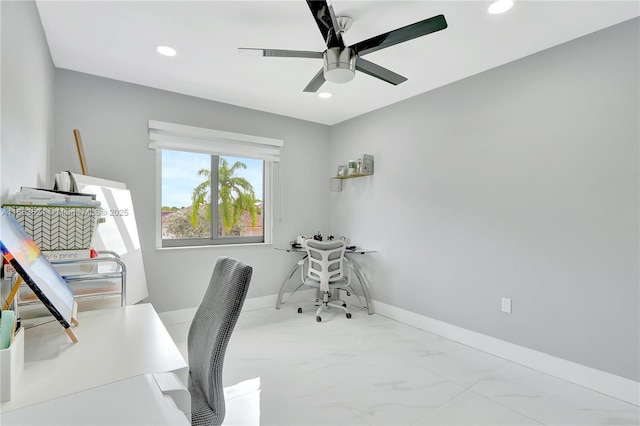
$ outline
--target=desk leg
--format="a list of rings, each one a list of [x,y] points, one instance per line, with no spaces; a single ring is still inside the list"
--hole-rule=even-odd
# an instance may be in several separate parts
[[[350,262],[349,263],[352,269],[356,275],[360,283],[364,297],[365,297],[367,310],[369,315],[374,313],[371,303],[370,297],[367,288],[368,284],[361,268],[357,262],[351,257],[349,257]]]
[[[284,280],[281,286],[276,303],[275,307],[276,309],[280,309],[282,302],[282,298],[287,284],[296,272],[300,266],[297,262],[295,264],[290,271],[288,275]]]

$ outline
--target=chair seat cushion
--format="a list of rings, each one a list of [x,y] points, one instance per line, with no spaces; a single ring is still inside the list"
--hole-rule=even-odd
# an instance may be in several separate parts
[[[348,284],[348,280],[344,277],[340,279],[329,283],[329,288],[339,288],[346,287]],[[312,279],[308,277],[305,277],[304,282],[305,285],[319,288],[320,286],[320,282]]]

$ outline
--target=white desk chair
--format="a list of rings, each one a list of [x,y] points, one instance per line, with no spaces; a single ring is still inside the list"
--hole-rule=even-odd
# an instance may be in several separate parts
[[[318,241],[309,239],[304,242],[303,246],[307,252],[308,267],[306,276],[302,267],[302,284],[320,289],[323,298],[321,302],[318,298],[316,302],[320,304],[316,312],[316,321],[321,322],[321,312],[331,307],[337,308],[343,310],[346,314],[346,318],[351,318],[351,313],[347,310],[345,302],[339,299],[335,300],[331,300],[331,290],[338,289],[344,289],[349,287],[349,278],[344,272],[345,257],[344,256],[346,244],[343,240],[331,241]],[[302,307],[298,307],[298,313],[302,313]]]

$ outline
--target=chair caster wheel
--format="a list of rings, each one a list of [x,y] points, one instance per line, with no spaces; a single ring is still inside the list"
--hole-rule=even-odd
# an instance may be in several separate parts
[[[316,320],[317,322],[321,322],[321,320],[322,320],[320,316],[316,316]]]
[[[344,303],[341,305],[346,308],[348,306],[346,305],[348,304]]]
[[[346,318],[349,319],[352,317],[351,313],[346,313]]]
[[[299,315],[300,314],[302,313],[302,309],[300,306],[297,311]]]

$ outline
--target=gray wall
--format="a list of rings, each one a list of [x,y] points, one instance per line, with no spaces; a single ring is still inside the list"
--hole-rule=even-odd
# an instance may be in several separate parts
[[[35,3],[31,2],[3,1],[0,3],[1,13],[1,97],[0,198],[2,202],[8,201],[8,196],[16,192],[22,186],[41,186],[47,183],[50,162],[49,149],[53,132],[53,120],[52,113],[54,69]]]
[[[279,221],[281,211],[279,197],[275,199],[274,246],[285,246],[297,235],[315,231],[316,227],[326,229],[328,222],[328,196],[325,166],[328,162],[328,146],[330,129],[326,126],[145,87],[61,69],[57,69],[55,79],[55,139],[53,161],[55,171],[68,170],[79,173],[80,169],[73,136],[73,128],[79,129],[82,136],[89,175],[126,183],[131,192],[138,226],[150,296],[148,300],[160,311],[198,306],[218,255],[236,256],[255,267],[248,298],[252,298],[276,294],[283,277],[297,259],[290,254],[274,250],[272,245],[236,247],[209,247],[157,250],[155,246],[156,202],[155,161],[156,152],[148,149],[148,119],[158,120],[284,140],[281,168],[283,175],[283,202],[282,221]]]
[[[345,181],[343,192],[331,194],[332,210],[330,225],[337,233],[349,232],[356,243],[379,249],[379,255],[367,259],[375,300],[634,380],[639,380],[639,148],[639,19],[635,19],[332,127],[330,174],[344,161],[364,153],[375,154],[375,176]],[[512,298],[514,312],[510,315],[500,312],[502,296]]]

